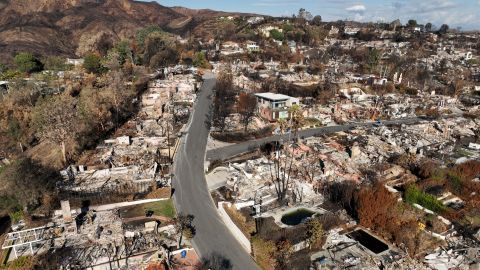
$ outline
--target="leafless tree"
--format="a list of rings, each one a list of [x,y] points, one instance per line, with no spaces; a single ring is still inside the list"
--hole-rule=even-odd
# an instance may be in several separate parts
[[[281,203],[285,203],[287,192],[290,185],[290,178],[292,171],[293,160],[293,156],[289,155],[285,151],[281,149],[281,145],[277,142],[275,146],[275,151],[273,152],[272,161],[270,164],[270,172],[271,180],[274,185],[277,196],[277,200]]]
[[[284,238],[281,239],[275,243],[275,250],[272,255],[276,258],[275,259],[276,269],[287,269],[288,265],[293,254],[293,247],[289,240],[288,240]]]
[[[292,193],[292,198],[294,202],[302,202],[303,200],[303,187],[301,186],[296,182],[293,184]]]
[[[214,97],[213,112],[213,123],[222,133],[225,129],[226,125],[226,119],[233,111],[233,106],[235,102],[235,95],[233,81],[233,76],[231,70],[227,69],[220,73],[217,83],[214,89],[215,91]]]
[[[61,145],[63,160],[66,165],[67,159],[66,143],[68,139],[75,135],[78,128],[76,124],[77,111],[76,104],[76,100],[71,96],[67,94],[63,94],[58,96],[54,96],[41,101],[35,116],[35,123],[37,126],[40,137],[46,140]]]
[[[314,186],[314,190],[317,191],[321,190],[322,184],[320,181],[319,176],[323,174],[324,167],[324,163],[320,158],[317,153],[307,152],[302,158],[302,160],[295,171],[297,178],[306,181]]]
[[[111,75],[109,77],[109,90],[112,95],[112,101],[115,111],[115,125],[118,126],[124,116],[121,112],[128,112],[132,110],[127,107],[132,106],[132,100],[134,96],[134,90],[130,87],[126,87],[124,77],[123,79],[123,74],[120,70],[116,72],[111,72]]]
[[[252,119],[255,115],[255,110],[257,105],[257,101],[255,96],[251,94],[241,93],[239,96],[237,107],[238,113],[240,114],[241,118],[241,122],[243,123],[245,132],[247,131],[249,123],[250,123]]]

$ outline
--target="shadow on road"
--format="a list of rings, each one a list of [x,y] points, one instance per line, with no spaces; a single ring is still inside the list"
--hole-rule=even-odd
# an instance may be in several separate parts
[[[229,260],[224,257],[221,255],[214,253],[209,256],[205,259],[203,261],[200,267],[197,268],[197,270],[230,270],[233,268],[232,265]]]

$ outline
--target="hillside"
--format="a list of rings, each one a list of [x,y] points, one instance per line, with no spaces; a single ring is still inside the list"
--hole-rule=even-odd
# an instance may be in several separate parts
[[[0,0],[0,57],[7,62],[17,51],[30,51],[38,54],[47,55],[81,56],[90,51],[102,51],[113,43],[120,39],[132,37],[138,29],[152,24],[165,27],[173,20],[184,20],[188,17],[153,2],[149,3],[130,0]]]
[[[180,7],[171,8],[162,6],[155,2],[142,2],[131,0],[0,0],[0,59],[4,62],[11,62],[12,58],[17,52],[28,51],[40,55],[58,55],[70,57],[81,57],[87,53],[93,51],[104,52],[116,42],[121,39],[130,39],[138,29],[151,25],[157,25],[168,31],[178,34],[189,32],[202,34],[205,26],[214,23],[214,18],[221,16],[248,16],[252,14],[223,12],[205,9],[196,10]],[[214,24],[212,28],[218,27]]]
[[[171,7],[171,9],[178,13],[183,15],[186,16],[200,18],[209,18],[221,16],[231,16],[235,17],[250,16],[256,16],[258,15],[248,13],[228,12],[212,10],[210,9],[189,9],[189,8],[174,6],[176,7]]]

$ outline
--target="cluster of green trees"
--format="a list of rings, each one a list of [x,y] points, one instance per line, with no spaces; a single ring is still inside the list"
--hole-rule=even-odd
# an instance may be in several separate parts
[[[205,53],[203,52],[200,52],[196,53],[192,63],[193,65],[193,66],[201,68],[208,68],[210,67],[210,63],[208,61]]]
[[[283,41],[285,37],[283,33],[276,29],[272,29],[270,32],[270,36],[274,39],[278,41]]]
[[[453,193],[472,206],[475,207],[479,200],[469,195],[473,192],[480,193],[480,183],[472,181],[471,180],[477,177],[480,173],[480,162],[473,160],[447,168],[441,168],[437,162],[427,159],[420,162],[422,163],[417,164],[415,170],[419,178],[422,179],[422,186],[424,191],[436,186],[441,186]]]
[[[10,68],[5,64],[0,63],[0,80],[9,80],[23,77],[30,74],[39,72],[44,70],[57,71],[66,70],[70,68],[66,63],[66,59],[62,57],[56,56],[49,56],[41,58],[36,56],[29,52],[21,52],[16,54],[13,60],[13,64]]]
[[[25,73],[30,73],[40,71],[43,69],[43,64],[36,58],[30,53],[24,52],[17,54],[14,59],[15,63],[16,64],[19,71]]]
[[[130,41],[122,40],[109,49],[105,55],[101,55],[96,52],[89,53],[84,58],[84,67],[87,72],[93,73],[98,75],[106,72],[109,70],[117,70],[126,65],[142,65],[146,67],[157,68],[178,63],[180,56],[183,48],[175,42],[174,37],[157,26],[149,26],[138,31],[134,40]]]
[[[98,52],[93,52],[89,53],[84,56],[84,67],[87,72],[98,75],[106,72],[110,70],[117,70],[125,65],[141,65],[153,68],[157,68],[178,63],[181,54],[184,49],[177,43],[172,35],[155,26],[150,26],[138,31],[136,38],[132,41],[120,41],[107,51],[105,56]],[[71,66],[66,64],[66,59],[62,57],[56,56],[39,57],[29,52],[20,52],[14,58],[14,65],[9,69],[7,65],[0,63],[0,80],[9,80],[17,78],[21,78],[27,75],[45,70],[56,71],[62,71],[71,69]],[[204,54],[200,53],[195,56],[195,65],[201,67],[209,67]]]
[[[282,24],[274,19],[270,18],[266,19],[265,22],[270,23],[277,23],[282,30],[272,29],[269,34],[273,40],[280,41],[292,40],[301,43],[311,45],[319,44],[327,37],[328,32],[324,27],[321,16],[317,16],[313,17],[309,12],[302,8],[297,15],[292,18],[291,22]],[[261,35],[257,33],[255,28],[248,24],[245,20],[237,19],[233,20],[217,21],[215,25],[215,30],[204,34],[210,36],[214,39],[220,41],[225,41],[229,40],[242,42],[240,41],[252,40],[261,43],[265,42]]]
[[[283,32],[281,33],[283,37],[282,40],[286,39],[295,41],[296,42],[302,43],[313,46],[319,44],[327,37],[328,33],[321,24],[321,18],[315,17],[311,24],[299,23],[293,24],[295,23],[286,23],[282,25]]]

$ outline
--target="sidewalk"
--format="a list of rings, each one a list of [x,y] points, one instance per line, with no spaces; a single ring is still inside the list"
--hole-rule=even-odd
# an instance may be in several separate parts
[[[246,251],[250,254],[251,254],[251,244],[249,240],[235,224],[231,219],[225,210],[223,206],[224,205],[231,206],[231,203],[223,202],[219,202],[218,205],[218,211],[221,218],[223,222],[224,222],[226,226],[232,234]]]
[[[133,206],[143,204],[154,202],[163,201],[163,200],[167,200],[170,198],[162,198],[158,199],[147,199],[129,202],[125,202],[110,204],[96,206],[92,206],[88,208],[96,211],[106,211],[115,209],[129,206]]]

